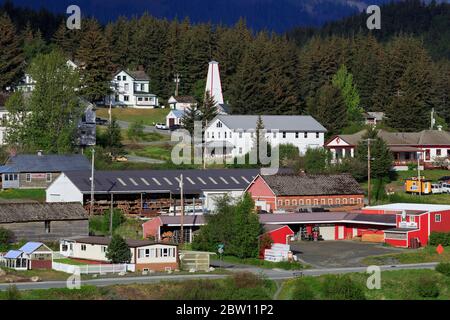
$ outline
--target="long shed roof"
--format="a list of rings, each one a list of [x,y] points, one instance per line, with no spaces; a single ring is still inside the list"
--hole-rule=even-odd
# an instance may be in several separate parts
[[[25,172],[29,173],[36,172],[64,172],[78,170],[89,170],[91,166],[89,161],[85,156],[78,154],[58,155],[54,154],[48,155],[20,154],[10,157],[7,161],[4,169],[10,172]]]
[[[23,222],[46,221],[77,220],[88,219],[88,214],[80,203],[0,203],[0,223],[14,223]]]
[[[199,170],[193,169],[191,170],[135,170],[113,171],[96,171],[94,174],[94,189],[95,193],[134,193],[138,192],[169,193],[177,194],[181,192],[179,184],[181,174],[183,174],[184,188],[184,193],[188,194],[190,193],[195,194],[209,190],[244,190],[259,173],[259,169],[219,169]],[[90,177],[91,175],[90,171],[76,171],[64,173],[82,193],[90,193],[91,187]]]

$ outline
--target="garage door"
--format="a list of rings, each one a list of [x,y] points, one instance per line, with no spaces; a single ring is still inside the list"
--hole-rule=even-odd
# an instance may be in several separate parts
[[[335,226],[320,226],[319,229],[320,234],[324,240],[335,240]]]

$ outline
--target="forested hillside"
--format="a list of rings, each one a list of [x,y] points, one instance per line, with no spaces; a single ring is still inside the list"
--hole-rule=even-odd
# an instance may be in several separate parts
[[[343,70],[344,78],[357,92],[359,106],[368,111],[386,111],[388,118],[388,125],[398,130],[417,130],[429,127],[429,115],[432,108],[450,124],[450,65],[448,57],[448,20],[449,4],[432,4],[428,7],[418,6],[416,0],[410,0],[399,13],[398,21],[405,22],[407,16],[422,16],[423,10],[427,12],[426,19],[416,27],[403,28],[403,24],[388,24],[389,9],[383,8],[382,34],[367,32],[360,16],[330,25],[305,37],[305,30],[285,36],[264,32],[252,33],[242,19],[233,28],[208,24],[191,24],[187,19],[182,21],[158,19],[146,14],[132,19],[123,18],[104,26],[93,20],[84,20],[80,31],[67,30],[63,21],[47,42],[33,23],[15,28],[5,16],[0,22],[0,28],[20,36],[20,41],[8,41],[0,38],[1,55],[0,68],[15,70],[9,80],[0,81],[2,88],[18,79],[24,60],[30,60],[40,52],[47,52],[54,47],[60,48],[67,56],[85,62],[84,77],[92,91],[86,93],[89,98],[97,98],[103,94],[112,73],[120,67],[131,68],[144,67],[151,79],[151,90],[163,101],[175,92],[173,79],[176,72],[181,75],[180,94],[192,94],[202,100],[208,62],[212,59],[219,61],[225,100],[229,102],[232,112],[238,114],[311,114],[336,133],[350,124],[348,109],[349,102],[332,82],[339,68]],[[24,21],[14,15],[12,21]],[[17,57],[23,60],[17,63]]]

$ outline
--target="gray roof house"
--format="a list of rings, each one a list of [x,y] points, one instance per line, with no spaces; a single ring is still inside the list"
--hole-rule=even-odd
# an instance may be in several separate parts
[[[218,115],[209,124],[205,131],[205,140],[207,144],[208,156],[212,157],[221,156],[236,158],[242,157],[249,153],[253,147],[254,136],[259,116],[263,124],[266,141],[273,147],[283,144],[292,144],[298,148],[300,154],[305,153],[308,148],[319,148],[324,146],[324,136],[327,131],[327,129],[311,116],[297,115]]]
[[[2,189],[13,188],[19,188],[23,189],[32,188],[45,188],[60,175],[61,172],[65,172],[81,170],[90,170],[91,164],[85,156],[79,154],[61,155],[45,155],[39,153],[35,155],[29,154],[21,154],[10,157],[3,166],[0,166],[0,173],[2,177]]]

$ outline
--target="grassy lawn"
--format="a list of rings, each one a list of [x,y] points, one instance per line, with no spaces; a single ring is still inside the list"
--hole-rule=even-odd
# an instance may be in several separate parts
[[[152,126],[156,123],[165,123],[165,119],[167,115],[171,110],[167,108],[163,109],[158,108],[156,109],[144,109],[122,108],[112,108],[112,116],[119,120],[130,122],[143,121],[144,125]],[[96,112],[96,116],[109,119],[108,108],[99,108]]]
[[[299,270],[304,269],[309,267],[297,262],[274,262],[266,261],[261,259],[253,258],[247,258],[243,259],[232,256],[224,256],[222,261],[226,262],[240,264],[244,264],[251,265],[263,268],[271,269],[276,268],[287,270]],[[215,255],[210,257],[212,259],[219,260],[219,256]]]
[[[7,189],[5,190],[0,190],[0,202],[2,199],[9,200],[14,200],[18,199],[23,200],[31,200],[35,201],[44,202],[45,200],[45,189]]]
[[[436,252],[436,247],[431,246],[427,246],[427,247],[416,250],[409,252],[396,253],[377,256],[372,256],[364,258],[362,262],[367,265],[374,265],[393,264],[397,263],[406,264],[415,263],[438,262],[450,262],[450,247],[444,247],[444,251],[441,255]]]
[[[2,268],[6,272],[6,276],[0,277],[0,283],[11,282],[11,281],[16,282],[31,282],[31,277],[37,276],[43,281],[49,281],[66,280],[69,276],[69,274],[53,270],[45,270],[47,269],[39,270],[35,270],[17,271],[12,269]]]
[[[54,262],[66,264],[71,265],[86,265],[86,263],[85,263],[68,258],[63,258],[61,259],[55,259]]]
[[[169,144],[164,144],[160,145],[152,146],[147,146],[140,148],[132,149],[131,154],[138,156],[146,157],[151,158],[168,161],[172,159],[171,158],[172,146]]]
[[[168,281],[155,284],[138,284],[107,286],[107,287],[83,286],[80,290],[60,289],[36,290],[21,291],[16,298],[26,300],[146,300],[151,299],[160,300],[164,299],[175,300],[226,300],[230,299],[245,300],[268,300],[272,298],[276,290],[276,286],[273,281],[265,280],[251,274],[246,274],[240,273],[226,279],[210,280]],[[0,293],[0,300],[4,299],[8,299],[8,293],[4,291]]]
[[[450,300],[450,277],[447,277],[433,270],[398,270],[396,271],[385,271],[381,273],[381,289],[368,290],[366,286],[366,282],[369,275],[362,273],[353,273],[349,274],[350,278],[361,286],[367,300],[412,300],[425,299],[418,294],[417,289],[419,280],[424,277],[433,279],[440,291],[439,296],[435,299]],[[297,283],[303,282],[311,288],[314,293],[316,299],[324,299],[321,288],[326,278],[324,275],[317,277],[304,277],[286,281],[278,298],[281,300],[291,300],[293,291]]]

